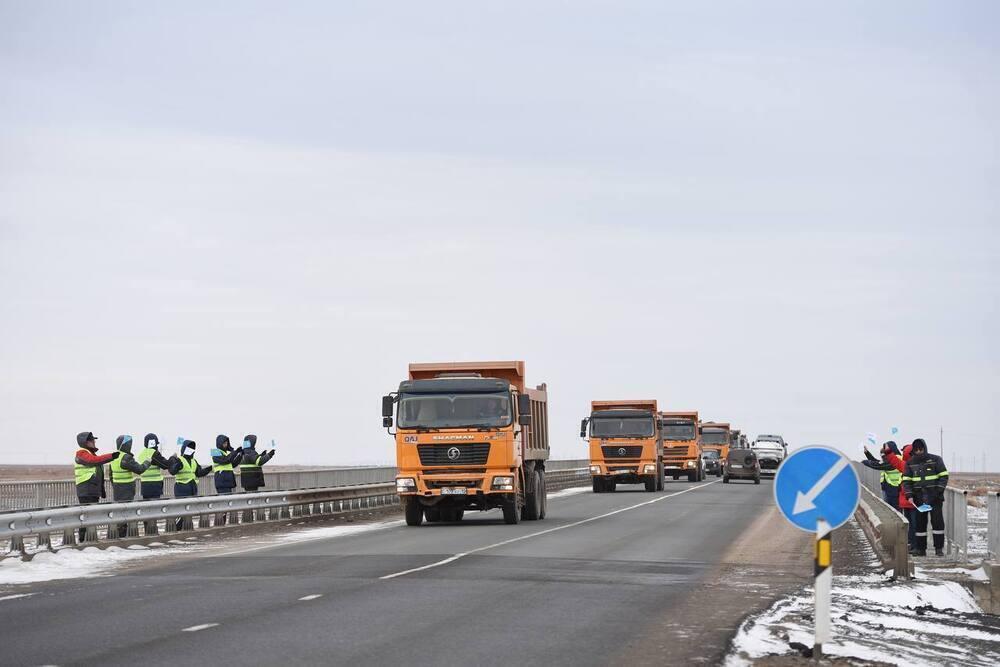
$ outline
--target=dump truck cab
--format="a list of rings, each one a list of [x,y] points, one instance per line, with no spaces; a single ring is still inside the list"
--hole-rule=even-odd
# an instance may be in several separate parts
[[[614,492],[618,483],[643,483],[647,491],[651,492],[663,489],[662,442],[657,415],[657,405],[655,400],[632,400],[628,401],[592,401],[590,416],[581,422],[581,438],[589,437],[590,472],[595,493]]]
[[[704,480],[704,469],[698,435],[698,412],[694,411],[659,412],[660,426],[663,443],[663,451],[662,458],[664,475],[677,480],[683,475],[691,482]]]
[[[503,362],[473,362],[409,365],[409,378],[400,383],[398,391],[383,397],[383,425],[391,429],[395,412],[395,434],[397,466],[396,491],[401,497],[408,525],[461,520],[465,511],[501,509],[506,523],[545,518],[546,510],[545,463],[550,453],[547,432],[547,390],[544,384],[532,389],[525,386],[523,361]]]
[[[730,424],[718,422],[702,422],[699,426],[699,436],[701,445],[703,449],[713,449],[719,452],[719,456],[722,461],[726,461],[730,447]]]

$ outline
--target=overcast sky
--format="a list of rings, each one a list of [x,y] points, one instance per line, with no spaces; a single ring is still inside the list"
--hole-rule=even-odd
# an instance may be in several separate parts
[[[858,456],[865,432],[927,438],[935,452],[942,425],[948,465],[992,451],[988,466],[1000,469],[994,422],[1000,411],[1000,4],[993,2],[532,2],[61,3],[0,0],[0,463],[71,463],[77,431],[94,430],[107,450],[118,433],[195,438],[205,453],[217,432],[278,440],[278,464],[393,463],[394,444],[381,428],[379,398],[397,387],[411,361],[524,359],[530,384],[549,383],[553,457],[586,457],[577,429],[592,399],[657,398],[663,409],[692,409],[755,433],[780,432],[794,445],[824,443]]]

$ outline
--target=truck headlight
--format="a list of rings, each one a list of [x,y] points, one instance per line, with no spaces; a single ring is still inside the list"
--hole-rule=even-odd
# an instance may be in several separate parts
[[[644,464],[644,470],[643,474],[656,474],[656,464]]]
[[[416,490],[415,479],[413,478],[396,478],[396,493],[411,492]]]
[[[513,491],[514,478],[511,476],[497,476],[493,478],[492,487],[494,490]]]
[[[591,467],[590,465],[590,473],[596,475],[600,474],[601,472],[600,466],[596,465],[592,465]]]
[[[687,467],[691,468],[696,467],[696,462],[694,461],[688,461],[686,464]]]

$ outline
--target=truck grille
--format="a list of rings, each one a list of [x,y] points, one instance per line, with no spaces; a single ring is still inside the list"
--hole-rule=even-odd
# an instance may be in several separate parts
[[[643,449],[641,445],[633,446],[620,446],[622,447],[603,445],[602,452],[605,459],[611,459],[616,458],[620,459],[629,458],[640,458]]]
[[[665,446],[663,450],[663,455],[671,457],[687,457],[689,449],[687,445],[681,445],[677,446]]]
[[[421,464],[427,466],[481,465],[486,465],[490,449],[490,443],[469,443],[467,444],[439,445],[418,445],[417,449]]]
[[[476,489],[479,488],[480,482],[479,480],[425,480],[426,487],[430,489],[438,489],[448,487],[464,487],[472,489]]]

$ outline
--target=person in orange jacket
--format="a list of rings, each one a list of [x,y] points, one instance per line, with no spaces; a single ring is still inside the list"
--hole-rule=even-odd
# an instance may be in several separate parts
[[[917,511],[915,505],[906,495],[901,484],[899,492],[899,508],[908,521],[908,542],[910,553],[914,552],[916,548],[916,533]],[[882,452],[887,462],[899,471],[905,474],[906,463],[910,460],[912,449],[912,443],[904,446],[901,457],[890,450],[887,446],[883,446]]]

